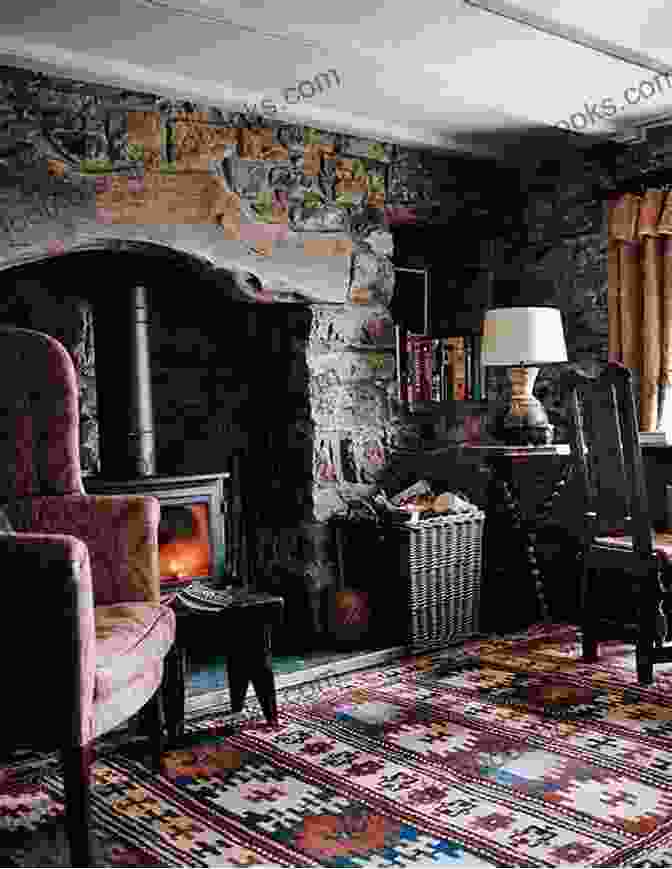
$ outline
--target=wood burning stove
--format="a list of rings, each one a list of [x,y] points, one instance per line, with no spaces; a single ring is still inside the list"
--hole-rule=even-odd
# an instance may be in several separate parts
[[[159,529],[159,541],[161,576],[164,583],[199,578],[221,578],[224,572],[226,539],[223,514],[226,510],[225,482],[231,475],[225,472],[220,473],[173,476],[156,474],[149,338],[149,310],[146,287],[136,286],[120,293],[120,298],[101,300],[95,306],[96,375],[98,395],[102,474],[85,478],[85,489],[92,494],[139,494],[156,496],[161,505],[161,523]]]
[[[162,583],[171,583],[178,579],[217,579],[222,577],[226,561],[224,519],[228,505],[226,482],[230,476],[227,472],[216,474],[181,476],[149,476],[120,481],[112,481],[96,477],[85,477],[85,488],[89,494],[133,494],[152,495],[159,500],[161,507],[161,520],[159,528],[159,554]]]

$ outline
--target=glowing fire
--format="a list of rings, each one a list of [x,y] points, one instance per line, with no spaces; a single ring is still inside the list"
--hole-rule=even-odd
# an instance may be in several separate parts
[[[209,575],[211,571],[211,559],[208,520],[207,504],[193,504],[177,508],[162,506],[162,518],[159,533],[159,551],[160,573],[162,579],[171,579]]]

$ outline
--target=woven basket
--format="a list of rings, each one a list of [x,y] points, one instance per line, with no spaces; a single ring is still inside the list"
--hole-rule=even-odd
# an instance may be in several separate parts
[[[436,517],[394,529],[400,540],[401,581],[405,586],[405,600],[398,605],[405,606],[406,614],[403,620],[406,625],[407,643],[414,652],[462,640],[478,633],[482,566],[482,547],[485,513],[476,508],[472,511]]]

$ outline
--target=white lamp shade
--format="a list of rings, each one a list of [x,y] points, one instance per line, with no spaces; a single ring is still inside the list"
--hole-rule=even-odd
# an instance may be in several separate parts
[[[568,361],[560,309],[548,307],[514,307],[488,310],[484,316],[481,364],[487,366],[501,366],[534,367]]]

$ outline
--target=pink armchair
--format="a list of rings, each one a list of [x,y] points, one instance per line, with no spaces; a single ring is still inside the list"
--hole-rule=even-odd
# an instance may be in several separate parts
[[[154,735],[154,761],[157,766],[164,739],[160,689],[165,660],[175,638],[175,613],[160,604],[158,553],[159,502],[151,496],[86,496],[80,474],[78,388],[74,366],[65,348],[53,338],[33,331],[1,326],[0,337],[0,503],[12,524],[13,533],[0,534],[4,623],[0,635],[0,655],[9,684],[2,727],[4,745],[59,747],[62,753],[66,798],[66,821],[73,865],[91,866],[88,802],[92,740],[124,722],[144,707]]]

